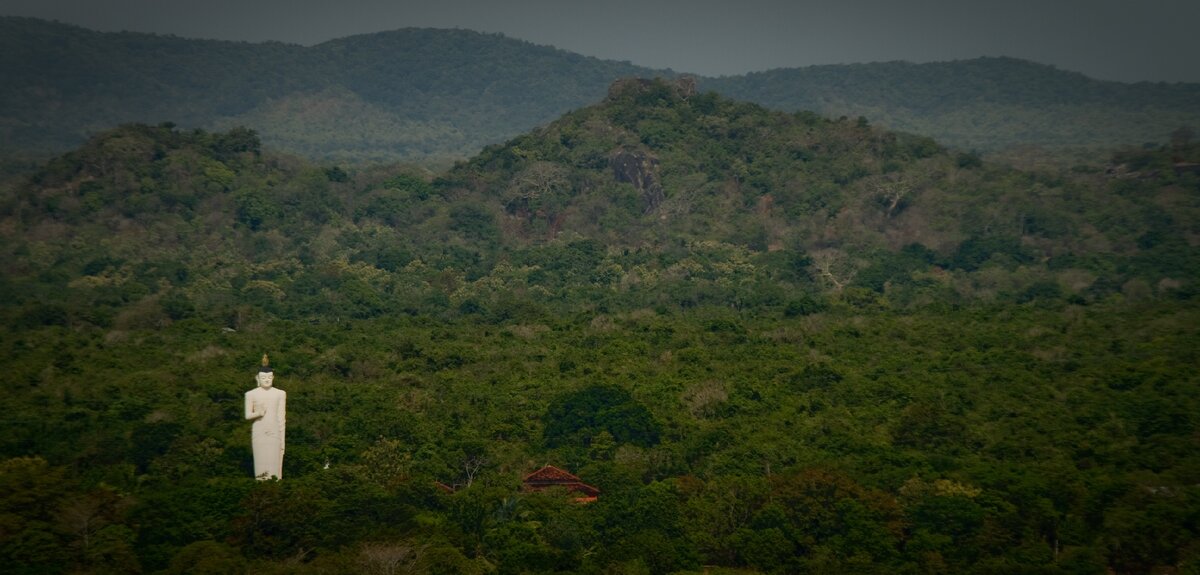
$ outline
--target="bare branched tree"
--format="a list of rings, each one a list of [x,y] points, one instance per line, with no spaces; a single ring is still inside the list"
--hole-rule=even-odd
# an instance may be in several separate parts
[[[357,562],[361,573],[372,575],[397,575],[417,572],[418,562],[424,550],[424,546],[418,546],[405,542],[399,543],[368,543],[363,545],[359,553]]]
[[[898,211],[905,199],[910,196],[913,191],[913,186],[909,181],[902,179],[894,180],[882,180],[874,182],[872,186],[874,194],[881,200],[885,207],[886,216],[889,218],[893,217]]]
[[[113,522],[115,516],[121,513],[121,509],[130,504],[111,489],[100,488],[65,501],[58,510],[57,519],[62,530],[73,535],[75,539],[72,546],[77,548],[85,562],[89,560],[91,549],[98,533]]]
[[[819,277],[828,282],[835,291],[840,291],[852,281],[857,272],[853,262],[842,251],[835,248],[827,248],[811,253],[812,266],[817,270]]]
[[[710,417],[716,414],[720,407],[728,398],[728,394],[723,383],[716,380],[708,380],[694,386],[686,392],[683,399],[689,411],[694,417],[701,418]]]
[[[102,527],[107,524],[102,515],[102,509],[104,502],[94,497],[85,496],[70,501],[63,505],[59,513],[59,518],[61,525],[78,538],[78,543],[84,556],[86,556],[90,548],[93,536]]]
[[[463,469],[466,480],[466,485],[469,487],[482,468],[486,466],[489,462],[488,458],[482,454],[469,454],[463,459],[462,464]]]
[[[533,163],[516,175],[512,180],[505,194],[505,202],[510,205],[519,204],[523,207],[528,207],[534,205],[540,200],[549,198],[570,188],[570,182],[565,168],[555,163],[543,161],[538,161]]]

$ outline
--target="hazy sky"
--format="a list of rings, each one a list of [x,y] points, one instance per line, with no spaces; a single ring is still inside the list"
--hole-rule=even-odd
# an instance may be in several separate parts
[[[611,0],[582,2],[570,0],[436,0],[427,2],[389,0],[0,0],[0,15],[41,17],[106,31],[129,30],[203,38],[312,44],[338,37],[414,26],[468,29],[499,33],[596,57],[630,61],[641,65],[709,75],[736,74],[779,67],[894,60],[921,62],[991,56],[1011,56],[1037,61],[1102,79],[1200,82],[1200,0],[1017,0],[981,2],[969,0],[686,0]]]

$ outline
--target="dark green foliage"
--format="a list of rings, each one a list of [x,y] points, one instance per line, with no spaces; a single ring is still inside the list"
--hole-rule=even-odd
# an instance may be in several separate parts
[[[410,174],[400,174],[387,180],[383,185],[387,189],[400,191],[407,197],[417,200],[423,201],[429,199],[434,192],[433,187],[426,181]]]
[[[495,241],[497,232],[493,215],[483,208],[468,204],[461,204],[453,207],[450,212],[450,229],[459,232],[470,240],[481,241]]]
[[[1016,307],[859,315],[834,309],[822,313],[825,328],[812,323],[803,349],[759,337],[728,337],[794,330],[794,322],[744,312],[733,319],[702,310],[668,315],[617,314],[614,326],[598,332],[589,319],[556,323],[555,331],[485,334],[471,318],[449,322],[362,320],[341,323],[274,322],[248,347],[276,349],[278,382],[290,395],[288,478],[278,485],[250,480],[239,394],[249,386],[255,351],[189,361],[221,376],[175,387],[120,378],[131,367],[162,379],[181,376],[160,351],[176,349],[185,356],[240,341],[246,334],[220,336],[218,328],[181,322],[157,333],[154,345],[112,342],[102,349],[54,332],[24,331],[18,337],[62,341],[75,357],[57,356],[56,374],[78,391],[57,400],[23,392],[6,398],[10,408],[41,400],[40,417],[56,421],[52,434],[38,433],[45,451],[88,472],[87,484],[140,490],[129,515],[108,515],[117,546],[87,561],[134,556],[145,569],[177,568],[200,547],[213,551],[196,565],[285,560],[304,548],[314,561],[355,558],[359,541],[448,541],[469,564],[473,548],[498,565],[537,565],[559,572],[633,562],[669,571],[709,564],[785,570],[826,566],[924,570],[930,560],[960,569],[990,561],[1049,566],[1057,538],[1064,563],[1119,565],[1134,571],[1176,562],[1195,537],[1191,488],[1195,397],[1177,382],[1194,360],[1194,308],[1163,301],[1149,308],[1096,304],[1069,321],[1056,309]],[[43,532],[28,521],[58,514],[75,488],[54,465],[14,475],[29,465],[16,458],[5,466],[6,509],[25,519],[22,538],[5,543],[9,564],[40,573],[84,564],[84,555],[49,564],[43,551],[70,539],[50,521]],[[602,490],[597,503],[574,507],[554,494],[521,496],[505,466],[532,459],[566,465],[562,458],[581,457],[571,469]],[[611,382],[547,397],[561,383],[566,360],[588,378],[638,380],[639,399]],[[425,481],[457,482],[464,461],[484,462],[473,486],[454,495],[423,495]],[[1096,378],[1121,372],[1133,383],[1117,388],[1093,385]],[[1114,340],[1130,350],[1145,336],[1159,342],[1134,354],[1111,352]],[[432,392],[456,400],[394,410]],[[1069,343],[1075,358],[1031,355]],[[618,445],[615,451],[588,453],[606,433]],[[1052,384],[1066,397],[1034,401]],[[1132,481],[1152,467],[1154,484]],[[70,364],[83,361],[92,367],[71,375]],[[1167,529],[1171,537],[1143,535],[1154,528]],[[814,363],[808,348],[832,359]],[[303,347],[328,346],[319,357]],[[1,343],[15,350],[12,333]]]
[[[1057,282],[1044,281],[1032,284],[1022,292],[1017,298],[1018,303],[1023,303],[1033,301],[1052,302],[1062,298],[1063,294],[1062,290]]]
[[[1003,264],[1023,263],[1029,261],[1030,256],[1022,247],[1016,238],[1007,237],[974,237],[962,242],[949,261],[950,267],[971,271],[978,270],[990,261],[994,260]]]
[[[333,166],[333,167],[325,169],[326,178],[331,182],[342,183],[349,181],[349,174],[341,168],[337,166]]]
[[[973,151],[968,153],[959,153],[956,157],[956,164],[959,168],[970,169],[982,167],[983,163],[981,158],[978,153]]]
[[[229,545],[209,540],[189,544],[173,556],[166,572],[172,575],[220,575],[244,571],[246,567],[246,559],[234,548]]]
[[[0,462],[0,516],[4,517],[4,538],[0,540],[0,560],[4,561],[6,572],[24,574],[74,572],[83,569],[120,573],[136,573],[140,571],[139,560],[133,549],[135,532],[127,526],[125,514],[130,502],[128,497],[105,485],[87,485],[67,476],[64,469],[48,465],[42,458],[18,457]]]
[[[800,296],[787,302],[784,311],[785,317],[794,317],[811,315],[825,310],[826,306],[820,301],[807,294],[801,294]]]
[[[132,435],[132,444],[129,456],[141,472],[145,472],[151,462],[165,454],[181,431],[181,426],[175,423],[157,423],[139,426]]]
[[[1032,173],[967,161],[927,140],[809,114],[778,114],[709,94],[679,99],[677,83],[640,82],[600,106],[584,108],[430,180],[409,168],[330,169],[258,151],[246,131],[218,134],[139,125],[106,132],[0,194],[0,371],[6,375],[0,401],[0,555],[6,572],[236,572],[359,573],[394,560],[407,571],[443,573],[748,571],[849,573],[1182,572],[1198,558],[1197,342],[1196,181],[1152,168],[1196,153],[1191,144],[1145,149],[1124,157],[1149,171]],[[278,386],[289,392],[288,448],[283,482],[254,482],[242,401],[263,351],[270,352]],[[585,506],[568,490],[522,491],[520,476],[546,463],[568,469],[601,493]],[[618,180],[608,162],[618,150],[642,159],[640,183]]]
[[[905,246],[899,253],[883,253],[875,258],[875,262],[861,270],[855,278],[855,284],[883,293],[887,287],[916,283],[913,278],[914,274],[928,270],[937,259],[936,254],[921,244],[915,243]],[[973,254],[979,249],[964,242],[968,252]],[[969,255],[962,258],[973,257]],[[965,248],[960,247],[960,252]],[[956,258],[961,256],[957,253]]]
[[[255,231],[266,222],[278,215],[279,209],[259,193],[247,192],[236,196],[238,220]]]
[[[602,431],[606,431],[619,443],[627,443],[647,447],[659,443],[659,428],[651,413],[625,391],[615,386],[591,386],[579,391],[568,394],[552,402],[543,418],[544,425],[543,438],[548,446],[589,443]]]
[[[258,133],[248,128],[239,126],[232,129],[222,134],[218,134],[213,137],[210,146],[216,158],[222,161],[232,160],[241,154],[248,153],[258,155],[261,151],[261,143]],[[171,124],[163,127],[172,128]]]
[[[181,320],[193,316],[196,310],[195,306],[191,300],[181,291],[171,291],[161,299],[161,303],[163,310],[171,320]]]

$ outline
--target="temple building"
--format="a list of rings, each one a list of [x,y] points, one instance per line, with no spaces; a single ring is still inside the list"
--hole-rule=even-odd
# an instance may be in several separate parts
[[[540,491],[554,487],[563,487],[570,491],[581,495],[573,500],[580,503],[588,503],[596,500],[600,490],[583,482],[580,478],[566,471],[550,465],[546,465],[541,468],[525,476],[522,481],[523,489],[527,491]]]

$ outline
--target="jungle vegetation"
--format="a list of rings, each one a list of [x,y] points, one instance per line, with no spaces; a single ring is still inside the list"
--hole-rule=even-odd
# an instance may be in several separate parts
[[[1192,573],[1200,560],[1200,402],[1196,369],[1200,344],[1200,180],[1200,148],[1184,129],[1171,144],[1125,149],[1109,157],[1110,170],[1021,171],[860,120],[773,111],[666,81],[628,81],[606,98],[440,172],[313,163],[272,152],[246,127],[216,132],[135,123],[104,132],[4,189],[0,199],[1,330],[0,561],[11,573],[504,573]],[[254,482],[241,400],[265,350],[291,400],[283,481]],[[596,503],[578,506],[563,492],[522,493],[520,477],[547,462],[570,470],[602,491]]]

